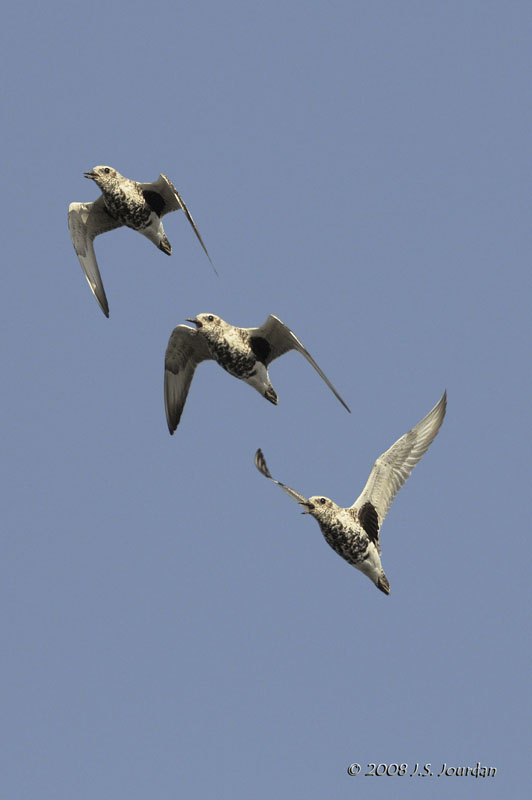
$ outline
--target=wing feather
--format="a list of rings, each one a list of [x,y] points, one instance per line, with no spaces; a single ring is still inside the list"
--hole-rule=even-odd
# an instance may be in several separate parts
[[[267,367],[275,359],[291,350],[295,350],[305,357],[317,372],[344,407],[350,412],[349,408],[330,381],[304,346],[287,325],[274,315],[270,315],[264,324],[258,328],[246,329],[251,336],[252,346],[254,337],[260,342],[260,348],[264,353],[262,359]],[[270,349],[266,348],[261,340],[265,340]]]
[[[446,391],[433,409],[414,427],[397,441],[376,460],[364,489],[351,508],[360,512],[369,502],[377,511],[379,528],[382,524],[394,498],[399,490],[403,486],[413,469],[425,453],[439,431],[446,412]]]
[[[168,213],[179,210],[183,210],[187,219],[217,275],[217,273],[200,233],[184,201],[176,188],[166,175],[160,174],[159,178],[155,181],[151,183],[140,183],[143,193],[155,193],[159,195],[163,203],[162,207],[157,212],[161,218]]]
[[[184,325],[178,325],[171,334],[166,351],[165,360],[164,395],[166,416],[169,431],[171,435],[175,432],[180,420],[195,370],[198,364],[212,357],[204,338],[198,334],[196,330]]]
[[[157,180],[153,182],[140,184],[143,193],[150,192],[157,194],[161,199],[161,203],[160,208],[157,212],[161,218],[173,211],[181,210],[182,207],[179,201],[177,191],[173,185],[165,175],[160,174]]]
[[[68,212],[68,223],[73,244],[87,281],[104,314],[109,318],[109,307],[94,250],[93,240],[98,235],[122,226],[122,224],[110,216],[105,208],[102,196],[92,203],[71,203]]]
[[[254,461],[255,465],[261,474],[275,483],[282,488],[285,493],[302,505],[308,505],[308,500],[302,495],[284,484],[273,478],[268,468],[263,454],[261,449],[258,449],[255,454]]]

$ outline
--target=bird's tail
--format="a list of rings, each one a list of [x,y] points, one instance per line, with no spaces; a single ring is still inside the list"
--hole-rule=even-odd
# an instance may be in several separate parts
[[[272,386],[270,385],[264,392],[264,397],[268,400],[273,404],[277,405],[278,403],[278,398],[276,393]]]
[[[161,250],[168,255],[171,255],[172,249],[171,244],[165,234],[161,239],[159,245],[158,245]]]

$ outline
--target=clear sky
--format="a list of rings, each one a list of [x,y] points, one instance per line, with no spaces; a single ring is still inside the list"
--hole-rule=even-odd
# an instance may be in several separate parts
[[[3,300],[5,501],[1,570],[2,800],[232,798],[521,798],[529,777],[530,338],[532,6],[527,2],[357,2],[95,2],[52,2],[11,4],[3,11]],[[262,447],[273,475],[307,496],[324,493],[346,507],[358,496],[375,458],[430,410],[446,387],[450,404],[441,432],[395,501],[382,529],[383,565],[392,588],[388,598],[326,546],[317,524],[253,467],[254,451]],[[166,428],[162,391],[164,351],[173,326],[200,312],[214,312],[235,325],[256,326],[274,312],[296,332],[352,408],[349,416],[303,358],[292,352],[270,367],[278,408],[210,362],[198,367],[180,426],[172,438]],[[98,189],[82,172],[108,163],[130,178],[149,182],[165,171],[182,193],[219,271],[217,279],[182,213],[164,219],[173,257],[124,228],[96,239],[96,251],[112,314],[105,320],[83,276],[66,227],[69,202],[96,200]],[[353,764],[432,764],[433,777],[349,777],[346,767]],[[436,777],[441,768],[478,764],[498,768],[496,778]]]

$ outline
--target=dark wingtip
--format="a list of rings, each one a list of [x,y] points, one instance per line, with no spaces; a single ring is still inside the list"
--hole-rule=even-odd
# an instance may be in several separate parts
[[[260,448],[255,452],[254,462],[256,467],[263,476],[273,479],[266,464],[265,458],[263,453]]]
[[[109,307],[106,296],[102,299],[100,299],[93,290],[92,290],[94,295],[102,312],[104,314],[106,318],[109,318]]]
[[[339,401],[342,405],[347,411],[349,413],[351,413],[351,410],[347,404],[335,389],[333,387],[333,392]]]
[[[202,244],[204,251],[205,252],[213,270],[217,277],[219,277],[219,274],[215,267],[209,254],[203,243]]]
[[[172,436],[174,433],[177,427],[177,422],[175,425],[174,422],[170,417],[169,411],[167,407],[166,400],[166,396],[165,398],[165,405],[166,417],[167,427],[170,435]],[[166,373],[165,375],[165,386],[166,384]]]

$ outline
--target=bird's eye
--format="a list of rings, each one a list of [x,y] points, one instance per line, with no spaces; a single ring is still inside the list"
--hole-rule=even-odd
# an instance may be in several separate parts
[[[320,498],[319,502],[321,503],[319,504],[323,504],[322,505],[326,503],[326,499],[324,498]]]
[[[105,168],[104,171],[105,174],[109,174],[110,173],[110,169],[109,168]]]
[[[212,322],[214,319],[213,315],[208,315],[208,321]]]

